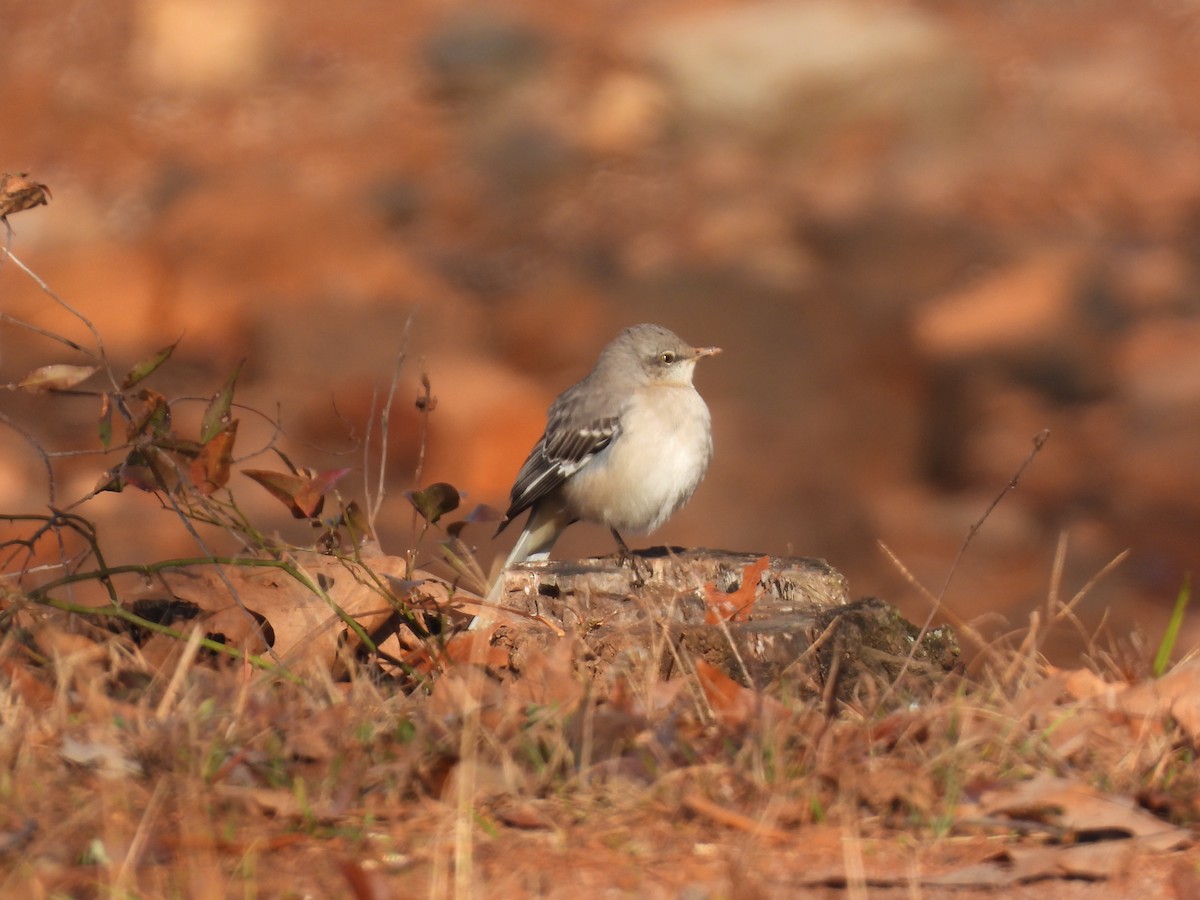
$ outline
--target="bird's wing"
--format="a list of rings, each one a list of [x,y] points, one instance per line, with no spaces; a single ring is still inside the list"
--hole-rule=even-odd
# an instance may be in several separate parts
[[[511,492],[511,502],[497,533],[513,518],[558,487],[567,479],[586,465],[618,435],[620,428],[619,415],[581,419],[568,406],[556,404],[552,409],[546,431],[533,449],[519,472]]]

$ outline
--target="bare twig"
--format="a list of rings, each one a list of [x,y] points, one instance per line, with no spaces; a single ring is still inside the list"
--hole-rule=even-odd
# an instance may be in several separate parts
[[[887,700],[908,671],[933,621],[940,611],[949,587],[968,548],[976,535],[1001,501],[1018,486],[1021,477],[1044,447],[1049,437],[1049,429],[1044,429],[1033,437],[1033,447],[1003,488],[995,497],[980,517],[970,527],[952,563],[945,580],[915,638],[911,648],[895,679],[889,683],[879,699],[877,708]]]
[[[387,453],[391,415],[400,379],[400,372],[407,358],[407,349],[411,330],[416,314],[415,309],[406,319],[399,349],[397,353],[389,386],[388,394],[379,418],[380,435],[378,453],[378,484],[373,492],[370,486],[370,470],[371,434],[374,417],[374,398],[372,404],[372,415],[367,424],[367,435],[364,444],[364,494],[367,504],[367,520],[374,533],[376,520],[386,495],[386,479]]]
[[[10,243],[6,243],[3,254],[36,283],[43,292],[80,321],[90,332],[96,344],[97,351],[93,356],[99,360],[114,390],[119,392],[120,388],[116,377],[108,363],[103,340],[98,330],[90,319],[52,290],[46,282],[11,252]],[[5,224],[11,240],[11,227],[5,219]]]
[[[83,354],[92,359],[97,359],[98,353],[70,339],[14,317],[6,313],[0,312],[0,322],[5,322],[51,340]]]

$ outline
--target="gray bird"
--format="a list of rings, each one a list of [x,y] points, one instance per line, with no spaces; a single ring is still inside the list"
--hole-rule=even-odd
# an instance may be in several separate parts
[[[531,510],[527,522],[505,565],[546,558],[559,535],[572,523],[583,520],[608,526],[624,553],[629,552],[619,532],[649,533],[660,526],[691,497],[704,475],[712,456],[710,412],[691,382],[697,360],[720,352],[720,347],[694,348],[663,326],[644,324],[624,329],[603,351],[590,374],[557,397],[549,408],[547,427],[522,467],[511,490],[511,502],[496,534],[524,510]]]

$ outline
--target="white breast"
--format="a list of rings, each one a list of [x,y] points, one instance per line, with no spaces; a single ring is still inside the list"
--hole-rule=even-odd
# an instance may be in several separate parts
[[[689,499],[704,476],[712,455],[709,412],[702,398],[690,385],[660,386],[646,392],[641,403],[632,404],[622,419],[619,437],[564,485],[564,496],[575,515],[584,520],[602,523],[624,532],[643,533],[656,529]]]

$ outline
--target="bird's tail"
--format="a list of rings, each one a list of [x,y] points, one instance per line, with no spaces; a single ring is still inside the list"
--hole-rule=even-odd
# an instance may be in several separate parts
[[[503,593],[505,581],[505,570],[514,565],[528,561],[538,561],[547,558],[559,535],[575,520],[560,507],[548,504],[535,504],[516,543],[506,559],[489,592],[487,600],[492,603],[498,603]]]

